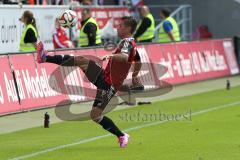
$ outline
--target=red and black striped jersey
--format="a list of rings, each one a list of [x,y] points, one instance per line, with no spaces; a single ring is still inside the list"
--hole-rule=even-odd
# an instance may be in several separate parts
[[[123,38],[119,43],[117,48],[113,54],[124,54],[128,55],[128,61],[126,62],[122,62],[114,60],[110,58],[108,63],[104,71],[104,78],[107,83],[112,85],[117,89],[121,86],[123,82],[126,78],[127,76],[132,63],[134,62],[136,54],[136,43],[134,38]]]

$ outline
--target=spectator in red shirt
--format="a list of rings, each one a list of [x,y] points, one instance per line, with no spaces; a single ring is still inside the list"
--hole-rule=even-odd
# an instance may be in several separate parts
[[[213,36],[211,32],[209,30],[208,26],[204,25],[202,25],[198,27],[197,28],[193,34],[193,39],[198,40],[209,39],[213,38]]]
[[[55,29],[53,35],[53,39],[54,49],[65,48],[74,48],[73,44],[69,39],[67,36],[66,32],[65,31],[60,25],[58,21],[58,18],[56,18],[55,23]]]

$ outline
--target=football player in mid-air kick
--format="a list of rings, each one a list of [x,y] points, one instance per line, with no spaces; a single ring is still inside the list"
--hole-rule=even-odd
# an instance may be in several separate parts
[[[136,42],[132,36],[135,31],[137,24],[136,20],[132,17],[122,17],[121,21],[117,29],[118,35],[121,39],[114,53],[106,56],[102,57],[102,60],[108,60],[108,64],[104,70],[98,63],[83,56],[59,55],[52,56],[48,55],[44,48],[43,44],[40,40],[37,44],[37,59],[38,63],[52,63],[57,64],[63,66],[76,66],[80,67],[85,74],[89,81],[94,84],[97,88],[97,92],[92,108],[90,115],[91,119],[100,125],[106,130],[118,137],[119,142],[122,149],[128,144],[129,136],[128,134],[121,131],[111,119],[103,115],[103,112],[110,100],[112,98],[122,85],[128,74],[132,63],[134,66],[134,71],[132,75],[132,81],[134,85],[139,83],[137,76],[141,67],[140,57],[136,49]]]

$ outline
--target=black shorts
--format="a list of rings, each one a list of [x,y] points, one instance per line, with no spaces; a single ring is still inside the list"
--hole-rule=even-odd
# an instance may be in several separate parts
[[[113,86],[107,83],[104,79],[104,72],[100,65],[96,62],[92,61],[90,61],[88,67],[87,72],[85,73],[89,81],[94,84],[97,88],[97,91],[95,99],[93,105],[94,107],[98,107],[102,109],[105,109],[107,105],[113,96],[115,95],[116,91]]]

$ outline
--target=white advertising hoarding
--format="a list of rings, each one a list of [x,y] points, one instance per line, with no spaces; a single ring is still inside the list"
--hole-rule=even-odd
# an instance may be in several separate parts
[[[68,6],[55,6],[57,7],[51,6],[24,6],[21,8],[18,6],[11,6],[6,5],[8,6],[3,5],[5,6],[0,6],[0,54],[12,52],[18,52],[19,50],[19,45],[21,36],[23,29],[23,25],[19,20],[19,19],[25,10],[29,10],[33,13],[37,23],[37,28],[40,35],[41,40],[44,42],[46,50],[47,49],[53,49],[52,38],[52,33],[54,29],[54,22],[56,17],[61,14],[64,10],[68,9]]]

